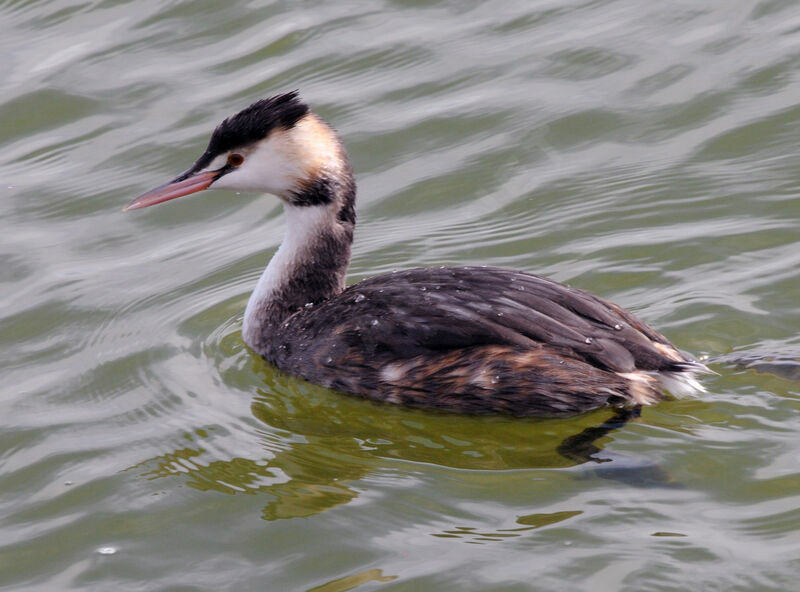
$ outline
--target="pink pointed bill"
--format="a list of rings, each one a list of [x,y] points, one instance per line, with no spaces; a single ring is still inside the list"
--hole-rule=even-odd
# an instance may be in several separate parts
[[[200,173],[194,174],[185,179],[180,181],[167,183],[143,194],[133,200],[124,207],[122,211],[127,211],[144,208],[198,192],[207,189],[220,175],[220,171],[209,171]]]

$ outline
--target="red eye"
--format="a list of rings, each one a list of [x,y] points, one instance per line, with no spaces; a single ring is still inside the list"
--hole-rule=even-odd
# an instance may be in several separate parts
[[[240,166],[244,162],[244,158],[241,154],[235,153],[231,153],[228,157],[227,161],[229,165],[234,166]]]

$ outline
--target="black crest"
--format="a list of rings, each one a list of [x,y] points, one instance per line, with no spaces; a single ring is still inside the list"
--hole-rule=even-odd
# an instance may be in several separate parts
[[[215,156],[265,138],[275,128],[291,129],[309,110],[308,106],[299,99],[297,91],[291,92],[260,100],[220,123],[214,131],[210,140],[206,153]]]
[[[260,100],[220,123],[213,132],[207,148],[201,157],[194,163],[192,167],[174,179],[173,182],[183,180],[192,174],[205,168],[219,155],[263,139],[275,128],[290,129],[304,116],[309,112],[309,107],[299,99],[297,90],[287,93]]]

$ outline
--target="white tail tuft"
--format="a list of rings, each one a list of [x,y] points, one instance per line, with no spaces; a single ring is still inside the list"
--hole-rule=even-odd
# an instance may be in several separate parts
[[[657,374],[662,386],[662,387],[676,398],[684,398],[693,396],[700,393],[706,392],[705,388],[697,379],[695,375],[695,371],[688,370],[680,372],[669,372]]]

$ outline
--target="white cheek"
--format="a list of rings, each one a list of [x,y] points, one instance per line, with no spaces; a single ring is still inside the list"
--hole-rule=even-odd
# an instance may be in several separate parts
[[[277,141],[268,140],[259,145],[245,157],[244,163],[235,170],[225,175],[213,184],[213,188],[230,189],[242,191],[265,192],[280,196],[297,189],[301,180],[301,173],[298,169],[296,163],[292,162],[283,146]]]

